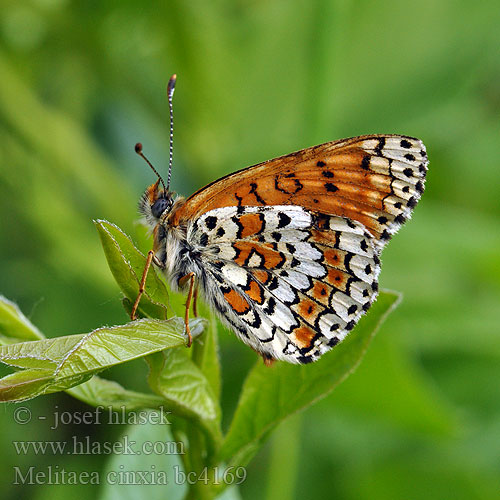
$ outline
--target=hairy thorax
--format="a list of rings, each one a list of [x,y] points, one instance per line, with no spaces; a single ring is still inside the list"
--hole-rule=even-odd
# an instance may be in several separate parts
[[[187,236],[188,224],[184,223],[178,223],[174,225],[172,223],[176,210],[182,206],[184,202],[184,198],[179,198],[175,202],[170,212],[158,224],[154,230],[154,246],[155,256],[162,265],[164,273],[172,290],[177,291],[184,287],[179,287],[179,279],[191,272],[199,270],[196,257],[197,252],[191,246],[187,241]]]

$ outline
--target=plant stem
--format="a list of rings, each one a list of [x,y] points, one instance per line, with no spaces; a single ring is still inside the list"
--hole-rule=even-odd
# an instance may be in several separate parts
[[[216,497],[216,491],[214,488],[214,471],[213,467],[208,467],[207,460],[207,456],[205,442],[205,437],[198,427],[188,424],[187,433],[189,441],[189,450],[188,450],[191,466],[191,470],[185,470],[186,475],[191,474],[188,484],[189,488],[185,498],[187,500],[210,500]]]
[[[270,500],[286,500],[294,497],[295,484],[296,484],[299,459],[300,438],[301,436],[300,430],[302,421],[302,414],[295,414],[282,423],[275,431],[272,438],[272,444],[268,474],[268,478],[266,492],[266,498]]]

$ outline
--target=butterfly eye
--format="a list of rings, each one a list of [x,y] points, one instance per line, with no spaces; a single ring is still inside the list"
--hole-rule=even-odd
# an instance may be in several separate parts
[[[161,197],[155,201],[151,207],[151,210],[152,214],[155,218],[159,218],[163,213],[163,212],[169,208],[171,204],[171,200]]]

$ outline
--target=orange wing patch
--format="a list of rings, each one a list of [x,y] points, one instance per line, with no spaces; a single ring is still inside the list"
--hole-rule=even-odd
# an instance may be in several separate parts
[[[198,191],[182,203],[171,213],[170,222],[174,226],[198,217],[203,213],[220,207],[233,206],[297,205],[311,211],[345,217],[360,222],[378,239],[387,239],[391,236],[384,230],[389,226],[402,223],[405,219],[403,212],[414,207],[423,190],[423,181],[427,167],[427,156],[423,145],[419,140],[393,135],[371,135],[336,141],[309,148],[250,167],[226,176]],[[256,216],[251,215],[241,234],[254,235],[260,226]],[[406,148],[421,148],[421,150],[405,154]],[[393,158],[398,158],[393,166]]]
[[[324,261],[328,266],[337,267],[338,267],[342,264],[343,260],[343,256],[341,255],[339,250],[334,249],[330,247],[324,247],[323,255]]]
[[[314,324],[315,321],[318,315],[324,309],[319,304],[312,300],[307,298],[303,298],[299,303],[291,306],[291,309],[294,311],[309,324]]]
[[[326,276],[325,281],[334,287],[340,290],[345,291],[349,277],[349,275],[341,270],[330,267],[328,270],[327,278]]]
[[[249,282],[248,288],[249,289],[245,288],[245,292],[248,296],[250,298],[260,305],[264,302],[264,298],[262,289],[259,284],[255,281],[253,281],[253,280]]]
[[[250,306],[246,300],[238,293],[233,289],[229,291],[224,293],[224,297],[233,310],[237,313],[241,315],[246,313],[250,311]]]
[[[302,349],[311,347],[311,343],[316,335],[316,332],[312,329],[304,325],[294,329],[291,335],[292,340],[298,347]]]
[[[271,274],[266,271],[260,270],[256,270],[251,273],[257,281],[259,281],[261,284],[266,285],[271,279]]]
[[[233,248],[237,251],[237,256],[234,260],[235,263],[243,267],[256,267],[268,269],[273,269],[282,265],[286,258],[279,252],[273,249],[271,243],[260,243],[252,241],[237,241],[233,244]]]
[[[329,306],[329,297],[331,293],[332,288],[326,284],[318,280],[314,282],[313,288],[307,293],[311,296],[317,301],[325,306]]]
[[[238,236],[241,238],[246,238],[253,235],[260,233],[264,228],[264,222],[262,214],[254,213],[250,213],[248,214],[244,214],[239,217],[240,230]]]

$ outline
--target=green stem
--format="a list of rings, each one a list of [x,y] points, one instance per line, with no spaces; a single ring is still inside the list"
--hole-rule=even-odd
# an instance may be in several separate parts
[[[180,455],[183,466],[184,471],[191,470],[191,466],[190,455],[189,450],[187,444],[187,437],[185,431],[185,422],[181,419],[177,420],[172,422],[172,434],[176,442],[181,442],[185,445],[183,449],[188,449],[188,452]]]
[[[297,478],[297,472],[299,460],[299,455],[302,418],[302,414],[295,414],[282,423],[273,433],[269,467],[268,470],[268,479],[266,491],[266,498],[270,500],[286,500],[294,498],[295,485]]]
[[[188,424],[187,434],[189,441],[189,449],[188,451],[191,465],[190,470],[185,470],[186,474],[191,473],[191,479],[188,483],[189,489],[185,498],[187,500],[210,500],[216,497],[216,491],[214,488],[214,469],[208,466],[207,456],[205,442],[205,437],[198,427]]]

